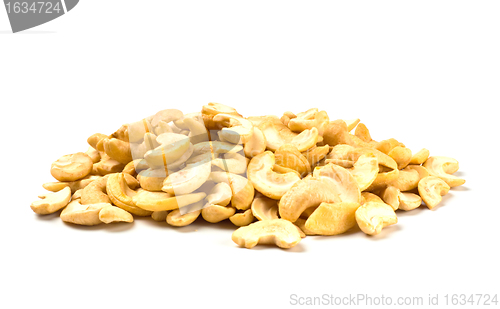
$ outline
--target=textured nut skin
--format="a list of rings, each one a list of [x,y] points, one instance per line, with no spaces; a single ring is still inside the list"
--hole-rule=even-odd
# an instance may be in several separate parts
[[[248,248],[248,249],[252,248],[258,244],[273,244],[281,248],[290,248],[298,244],[301,239],[301,235],[297,227],[292,223],[286,220],[280,219],[276,219],[272,220],[259,221],[243,227],[238,228],[232,235],[232,239],[238,246]]]
[[[56,161],[52,163],[50,172],[54,178],[60,181],[75,181],[84,178],[92,172],[93,162],[89,156],[82,152],[76,153],[63,156]]]

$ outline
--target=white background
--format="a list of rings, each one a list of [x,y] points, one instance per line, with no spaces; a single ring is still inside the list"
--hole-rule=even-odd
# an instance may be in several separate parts
[[[227,308],[282,308],[290,306],[291,294],[303,297],[328,295],[345,296],[367,293],[372,297],[406,297],[440,295],[440,305],[444,305],[446,293],[499,293],[498,223],[500,214],[498,198],[498,104],[500,100],[500,2],[494,1],[150,1],[85,0],[61,18],[22,33],[11,34],[6,12],[0,8],[0,89],[3,174],[1,178],[0,271],[0,308],[86,308],[111,306],[125,308],[192,308],[204,306]],[[458,175],[467,179],[465,186],[451,190],[435,210],[421,208],[407,213],[398,212],[399,222],[374,238],[357,231],[334,237],[308,237],[290,251],[272,247],[240,249],[231,240],[233,225],[201,223],[178,229],[143,218],[131,223],[88,228],[64,224],[56,215],[36,216],[28,205],[44,192],[42,184],[51,180],[50,164],[64,154],[87,150],[86,138],[95,132],[111,133],[124,123],[135,121],[166,108],[178,108],[186,112],[197,111],[209,101],[231,105],[245,116],[302,111],[314,106],[327,111],[331,119],[361,118],[376,140],[395,137],[415,152],[426,146],[433,155],[453,156],[461,163]]]

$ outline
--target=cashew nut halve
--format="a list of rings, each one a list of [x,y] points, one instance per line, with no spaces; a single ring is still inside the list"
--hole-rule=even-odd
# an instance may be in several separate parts
[[[238,228],[232,235],[232,240],[238,245],[249,249],[252,248],[258,244],[274,244],[281,248],[291,248],[298,244],[301,240],[301,236],[297,227],[292,223],[286,220],[280,219],[275,219],[273,220],[267,220],[255,222],[249,225]]]
[[[360,207],[360,203],[343,202],[338,203],[321,203],[317,209],[309,216],[305,223],[305,229],[318,235],[336,235],[344,233],[356,225],[355,214],[356,210]]]
[[[112,207],[112,205],[108,203],[101,203],[86,205],[81,205],[79,201],[77,200],[69,203],[63,210],[60,215],[60,218],[65,222],[74,224],[91,226],[96,225],[103,223],[99,218],[99,214],[102,208],[109,206]]]
[[[367,202],[358,208],[355,213],[355,218],[358,225],[363,232],[369,235],[374,235],[379,234],[384,227],[397,223],[397,217],[392,207],[384,203],[372,202]]]
[[[134,221],[132,214],[118,207],[114,206],[104,206],[99,212],[98,216],[100,221],[107,224],[114,222],[126,222],[130,223]]]
[[[458,161],[452,158],[441,156],[431,156],[424,162],[423,166],[429,171],[430,175],[438,177],[443,180],[451,187],[459,186],[464,184],[465,180],[451,174],[457,171],[459,167]]]
[[[253,158],[252,158],[247,168],[247,174],[248,178],[252,183],[256,190],[268,197],[275,199],[280,199],[294,184],[300,180],[300,177],[293,173],[280,174],[273,171],[273,167],[275,163],[275,156],[271,151],[267,151]]]
[[[255,197],[252,203],[251,207],[252,213],[254,217],[261,221],[266,220],[278,219],[278,201],[267,197],[261,194]]]
[[[430,209],[432,209],[440,203],[443,195],[447,194],[451,187],[442,179],[438,177],[434,176],[429,176],[420,180],[418,186],[418,190],[419,194],[426,205]]]
[[[82,152],[76,153],[63,156],[56,161],[52,163],[50,171],[54,178],[60,181],[75,181],[83,178],[91,173],[93,165],[93,161],[89,156]]]
[[[61,209],[65,207],[69,202],[71,198],[71,189],[68,187],[66,187],[57,192],[44,194],[38,197],[42,199],[31,203],[31,209],[36,213],[42,215],[50,214],[56,212]]]
[[[245,177],[238,175],[230,173],[224,172],[213,172],[209,175],[211,180],[217,183],[223,182],[227,183],[230,187],[232,192],[231,203],[232,206],[239,210],[246,210],[250,208],[255,194],[255,190],[253,185],[251,181]]]

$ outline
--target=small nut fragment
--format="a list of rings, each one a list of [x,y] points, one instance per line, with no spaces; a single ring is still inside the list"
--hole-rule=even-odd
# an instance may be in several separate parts
[[[95,163],[99,162],[101,158],[99,151],[98,151],[92,147],[89,147],[87,151],[84,153],[87,155],[91,158],[92,162]]]
[[[318,235],[336,235],[344,233],[356,225],[355,214],[356,210],[360,207],[360,203],[343,202],[338,203],[321,203],[317,209],[310,215],[305,224],[306,229]]]
[[[292,223],[286,220],[280,219],[275,219],[273,220],[269,220],[259,221],[243,227],[238,228],[232,235],[232,240],[241,247],[252,248],[258,244],[267,244],[271,245],[274,244],[281,248],[291,248],[300,242],[301,236],[297,227]]]
[[[459,186],[464,184],[465,180],[451,174],[457,171],[459,167],[458,161],[452,158],[441,156],[431,156],[424,162],[423,166],[429,171],[430,175],[438,177],[443,180],[451,187]]]
[[[416,165],[420,165],[424,163],[428,158],[430,153],[428,149],[424,148],[423,148],[412,156],[409,164]]]
[[[69,202],[71,198],[71,190],[69,187],[65,187],[57,192],[45,194],[38,196],[42,199],[31,203],[31,209],[36,213],[42,215],[50,214],[56,212],[61,209],[65,207]]]
[[[63,156],[56,161],[52,163],[50,171],[53,177],[60,181],[75,181],[81,179],[90,174],[92,170],[93,162],[89,156],[82,152],[76,153]]]
[[[104,206],[99,212],[99,220],[107,224],[114,222],[129,222],[129,223],[134,221],[133,216],[128,212],[118,207],[114,206]]]
[[[381,193],[381,197],[384,202],[393,208],[393,210],[397,210],[399,207],[399,198],[400,190],[392,185],[388,185]]]
[[[154,221],[161,222],[165,222],[169,211],[154,211],[151,215],[151,216]]]
[[[239,226],[246,226],[250,224],[254,221],[254,217],[251,209],[247,209],[246,211],[236,213],[230,217],[229,218],[229,219],[234,225]]]
[[[106,154],[105,154],[101,157],[101,161],[97,163],[93,164],[93,168],[92,173],[95,174],[103,176],[108,174],[121,172],[125,166],[124,164],[112,159]]]
[[[374,235],[379,234],[384,227],[397,223],[397,217],[392,207],[384,203],[372,202],[367,202],[358,208],[355,213],[356,223],[357,221],[358,225],[363,232],[369,235]]]
[[[234,215],[236,210],[234,207],[228,206],[212,205],[208,205],[203,208],[201,212],[203,218],[208,222],[212,223],[216,223],[227,219],[233,215]]]
[[[288,144],[283,144],[275,153],[275,164],[285,167],[289,168],[296,171],[301,175],[308,175],[311,171],[311,165],[304,155],[302,155],[294,145]]]
[[[412,157],[412,153],[410,149],[405,147],[399,146],[395,147],[389,151],[388,155],[396,161],[398,166],[398,169],[402,169],[406,167],[410,162]]]
[[[412,210],[417,208],[422,204],[422,200],[420,196],[416,194],[412,193],[404,192],[400,192],[398,196],[399,200],[399,209],[406,211]]]
[[[451,187],[442,179],[435,176],[429,176],[420,180],[418,187],[418,192],[422,199],[429,209],[432,209],[440,203],[443,195],[447,194]]]
[[[361,193],[363,201],[362,205],[363,204],[369,202],[375,202],[384,203],[384,201],[377,195],[370,192],[363,192]]]

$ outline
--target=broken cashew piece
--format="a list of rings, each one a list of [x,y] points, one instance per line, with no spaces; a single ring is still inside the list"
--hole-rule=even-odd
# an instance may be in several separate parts
[[[248,249],[252,248],[258,244],[275,245],[281,248],[291,248],[298,244],[301,239],[301,235],[297,227],[292,223],[286,220],[280,219],[276,219],[272,220],[259,221],[243,227],[238,228],[232,235],[232,239],[238,246],[248,248]]]
[[[128,212],[118,207],[114,206],[105,206],[99,211],[99,215],[98,216],[100,221],[107,224],[114,222],[126,222],[130,223],[134,221],[133,216]]]
[[[450,189],[450,187],[445,181],[438,177],[434,176],[429,176],[420,180],[418,186],[418,190],[419,194],[426,205],[431,210],[441,202],[443,196],[447,194]]]
[[[411,159],[409,164],[416,165],[420,165],[424,163],[428,158],[430,153],[428,149],[424,148],[412,155]]]
[[[178,227],[186,226],[194,222],[198,218],[201,213],[204,202],[200,201],[185,207],[189,208],[183,215],[180,210],[181,209],[176,209],[170,212],[166,217],[166,222],[170,225]]]
[[[423,165],[429,172],[430,175],[438,177],[446,182],[450,187],[454,187],[462,185],[465,183],[465,180],[451,174],[457,171],[459,167],[458,161],[452,158],[441,156],[432,156],[427,159]]]
[[[234,225],[239,226],[246,226],[250,224],[254,221],[254,217],[251,209],[247,209],[246,211],[242,212],[236,213],[230,217],[229,218],[229,219]]]
[[[397,217],[392,207],[384,203],[371,202],[367,202],[358,208],[355,213],[355,218],[358,225],[363,232],[369,235],[376,235],[380,233],[383,228],[393,224],[397,224]]]
[[[412,210],[418,208],[422,204],[422,200],[420,196],[416,194],[412,193],[404,192],[400,192],[398,196],[399,200],[399,209],[406,211]]]
[[[312,233],[319,235],[336,235],[344,233],[356,225],[355,214],[356,210],[360,207],[360,203],[343,202],[338,203],[321,203],[317,209],[309,216],[305,223],[305,228]]]
[[[58,192],[43,194],[38,197],[42,199],[31,203],[31,209],[36,213],[42,215],[50,214],[56,212],[61,209],[65,207],[69,202],[71,198],[71,190],[69,187],[65,187]]]

